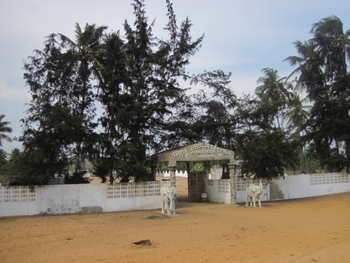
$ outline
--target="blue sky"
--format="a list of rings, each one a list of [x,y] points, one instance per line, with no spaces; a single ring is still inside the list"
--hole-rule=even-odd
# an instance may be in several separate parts
[[[346,0],[293,0],[200,0],[173,0],[173,7],[179,23],[187,17],[193,22],[192,35],[194,39],[205,33],[204,41],[201,49],[192,59],[188,70],[192,73],[199,73],[205,70],[212,70],[219,69],[232,72],[231,87],[235,94],[240,96],[244,93],[253,93],[256,86],[256,81],[262,74],[261,70],[266,67],[277,69],[280,77],[287,76],[292,70],[288,63],[282,61],[287,57],[296,53],[293,42],[297,40],[304,41],[311,37],[309,32],[313,24],[328,16],[337,15],[343,22],[345,31],[350,29],[350,2]],[[0,15],[0,114],[6,114],[5,120],[10,122],[13,129],[12,136],[20,136],[22,130],[20,126],[20,119],[25,116],[25,104],[30,102],[30,96],[23,80],[23,60],[32,55],[34,49],[42,49],[45,37],[52,33],[62,33],[74,39],[75,23],[79,23],[82,27],[87,23],[92,23],[108,26],[108,30],[113,31],[120,30],[123,34],[123,22],[128,19],[129,24],[134,24],[133,9],[129,0],[59,0],[0,0],[1,4]],[[154,35],[167,37],[163,29],[166,22],[166,11],[165,0],[146,0],[146,12],[150,21],[155,20]],[[21,144],[17,142],[3,142],[3,149],[8,152],[15,148],[21,148]]]

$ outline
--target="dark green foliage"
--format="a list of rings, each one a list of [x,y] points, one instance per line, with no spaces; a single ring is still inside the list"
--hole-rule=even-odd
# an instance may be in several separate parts
[[[237,150],[240,154],[240,157],[243,162],[242,165],[242,173],[253,173],[257,175],[257,177],[265,177],[269,179],[280,176],[284,176],[284,169],[287,167],[295,168],[295,166],[298,162],[298,157],[295,151],[297,145],[294,145],[293,141],[289,140],[286,133],[279,129],[270,129],[272,130],[258,132],[248,131],[240,136],[237,136]]]
[[[191,77],[191,83],[201,84],[213,90],[212,94],[207,94],[202,90],[184,100],[180,107],[176,108],[176,113],[170,118],[171,122],[167,127],[169,134],[167,138],[167,144],[171,147],[179,146],[187,143],[191,143],[203,141],[225,148],[232,149],[234,139],[234,135],[238,127],[237,126],[238,121],[236,112],[237,108],[237,99],[231,89],[227,87],[231,73],[227,74],[219,70],[211,72],[205,72]]]
[[[10,133],[12,132],[12,128],[8,126],[11,123],[7,121],[3,121],[3,120],[5,116],[4,114],[0,114],[0,146],[2,146],[2,142],[3,140],[7,141],[11,141],[11,138],[5,133]]]
[[[20,153],[19,149],[15,148],[17,149],[12,150],[8,158],[2,167],[2,170],[3,174],[10,175],[14,175],[18,174],[20,168],[21,160],[20,162],[21,152]]]
[[[109,168],[108,170],[109,165],[108,164],[108,160],[106,160],[107,162],[106,164],[102,158],[99,158],[92,162],[94,168],[93,173],[96,176],[100,178],[102,183],[106,183],[108,174],[109,174]]]
[[[73,174],[72,175],[66,174],[64,178],[65,178],[65,184],[80,184],[89,183],[89,181],[88,179],[83,177],[86,173],[86,171],[80,171],[78,172],[73,172]]]
[[[349,134],[350,130],[350,105],[349,100],[350,82],[349,73],[347,69],[350,56],[350,43],[349,39],[350,31],[343,32],[343,25],[340,19],[334,15],[323,19],[313,25],[311,32],[314,37],[305,42],[296,41],[295,45],[300,56],[292,56],[286,59],[293,65],[297,65],[297,69],[292,74],[298,74],[297,84],[299,88],[306,89],[307,97],[312,103],[309,119],[301,126],[305,130],[304,141],[313,145],[312,147],[320,162],[321,167],[330,171],[340,171],[345,167],[349,173],[350,159],[350,138]]]
[[[2,168],[7,162],[7,153],[2,149],[0,149],[0,173],[1,175]]]
[[[283,174],[286,167],[294,167],[299,162],[305,166],[312,153],[312,163],[318,158],[321,165],[329,170],[340,170],[350,165],[349,75],[347,71],[349,44],[348,38],[349,32],[343,34],[341,21],[336,16],[322,20],[311,29],[315,37],[307,42],[295,42],[299,57],[293,56],[286,59],[299,67],[290,75],[299,74],[299,78],[293,85],[277,75],[279,71],[269,68],[263,68],[264,77],[259,78],[255,96],[248,95],[238,99],[229,87],[231,73],[227,74],[220,70],[208,71],[192,75],[186,70],[191,58],[200,48],[205,35],[193,40],[190,33],[192,22],[187,18],[178,25],[172,3],[166,0],[168,21],[164,28],[169,34],[167,39],[158,39],[153,33],[154,22],[150,23],[146,15],[144,1],[136,0],[133,2],[135,21],[131,24],[125,20],[123,34],[119,32],[107,33],[107,27],[87,23],[83,29],[77,24],[75,42],[62,34],[53,34],[47,37],[43,50],[36,50],[24,65],[25,72],[24,77],[32,95],[32,100],[28,107],[27,116],[23,120],[23,153],[19,154],[22,162],[17,162],[20,183],[44,184],[56,174],[65,176],[66,182],[75,183],[85,182],[82,164],[87,158],[93,162],[95,174],[105,182],[108,176],[111,184],[116,179],[126,182],[133,178],[137,181],[148,180],[150,171],[155,168],[148,157],[154,153],[185,144],[203,141],[235,151],[238,157],[243,160],[243,170],[253,172],[262,177],[272,178]],[[191,85],[205,86],[211,93],[201,91],[188,97],[185,88],[181,87],[180,80],[189,81]],[[296,91],[304,88],[313,104],[309,115]],[[72,164],[76,167],[71,176],[68,172],[68,168]],[[102,115],[97,116],[96,107],[102,108]],[[304,151],[307,145],[309,152]]]
[[[36,50],[34,56],[29,57],[29,61],[24,66],[25,72],[24,77],[32,95],[32,100],[29,105],[27,117],[22,120],[24,129],[23,136],[20,138],[24,146],[24,152],[32,162],[28,163],[33,165],[32,171],[46,180],[37,180],[44,183],[56,173],[62,174],[71,160],[75,160],[76,175],[78,175],[82,163],[86,157],[90,148],[93,132],[97,125],[93,120],[95,116],[94,95],[92,88],[91,77],[97,71],[93,54],[97,44],[97,38],[101,38],[103,29],[92,25],[87,25],[83,33],[77,24],[76,30],[77,36],[77,44],[60,34],[61,42],[59,42],[57,35],[53,34],[47,38],[43,51]]]
[[[284,176],[284,172],[287,167],[294,169],[298,162],[297,150],[300,142],[290,135],[287,131],[283,131],[281,128],[275,127],[277,123],[278,112],[269,97],[263,97],[262,99],[246,96],[238,101],[239,109],[238,114],[239,114],[242,127],[244,127],[244,132],[236,135],[235,149],[237,158],[242,161],[242,174],[254,174],[258,177],[265,177],[269,179],[280,176]]]
[[[35,185],[42,185],[47,183],[51,176],[46,175],[51,173],[47,171],[48,167],[47,166],[48,159],[37,159],[38,155],[35,149],[31,152],[21,152],[17,149],[13,149],[11,153],[8,161],[3,168],[4,174],[9,175],[11,179],[10,185],[28,185],[32,187]],[[54,173],[56,169],[52,166],[51,172]]]
[[[143,1],[135,1],[133,5],[135,17],[134,28],[125,20],[124,28],[126,41],[122,41],[117,34],[108,35],[102,53],[106,54],[101,62],[105,66],[102,71],[103,82],[100,97],[102,105],[105,109],[105,115],[100,119],[105,131],[106,138],[100,152],[105,157],[110,159],[109,166],[110,174],[113,170],[120,171],[117,176],[127,182],[132,176],[138,180],[146,175],[147,154],[164,148],[163,138],[168,136],[165,129],[175,106],[180,105],[186,96],[184,90],[180,88],[177,79],[184,76],[185,66],[189,63],[188,58],[193,55],[200,45],[202,38],[192,42],[189,32],[191,24],[187,19],[178,30],[171,3],[167,1],[169,21],[167,28],[171,36],[170,40],[158,40],[152,34],[153,23],[149,24],[145,12]]]
[[[123,181],[127,181],[131,178],[138,180],[148,177],[148,155],[168,147],[173,135],[175,124],[182,121],[172,117],[176,111],[181,111],[184,105],[191,107],[184,89],[180,87],[179,79],[190,79],[194,82],[202,81],[205,85],[214,87],[217,95],[221,92],[223,85],[227,85],[229,76],[220,71],[207,72],[197,76],[188,76],[186,69],[190,58],[199,50],[204,36],[194,40],[190,34],[191,22],[187,18],[178,26],[171,2],[166,0],[168,20],[165,28],[169,33],[169,39],[159,39],[153,36],[152,29],[154,23],[149,23],[143,1],[133,1],[135,21],[132,26],[125,20],[123,37],[118,33],[105,33],[107,27],[86,24],[83,30],[77,23],[75,42],[62,34],[53,34],[48,37],[43,50],[36,50],[24,67],[25,71],[24,77],[32,95],[32,101],[28,109],[28,115],[23,121],[24,132],[21,139],[25,147],[25,151],[36,156],[40,167],[33,161],[33,168],[40,169],[40,177],[49,178],[56,172],[60,174],[74,161],[74,177],[80,177],[81,165],[87,157],[96,164],[95,171],[103,178],[109,176],[111,184],[115,178],[114,174]],[[103,115],[98,117],[96,122],[95,110],[97,101],[103,109]],[[186,122],[176,127],[183,133],[191,129]],[[199,134],[190,131],[197,139]]]

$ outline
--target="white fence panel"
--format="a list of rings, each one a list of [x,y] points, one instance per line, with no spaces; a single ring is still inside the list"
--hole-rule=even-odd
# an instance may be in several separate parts
[[[80,205],[79,195],[80,185],[58,185],[60,186],[53,185],[42,187],[36,189],[40,203],[38,203],[38,214],[65,214],[78,213]]]
[[[0,187],[0,216],[4,215],[8,216],[17,215],[33,215],[37,214],[37,195],[36,191],[30,191],[29,187],[23,186],[15,186],[10,188],[4,187]]]
[[[336,193],[346,192],[350,190],[350,188],[349,175],[345,174],[331,173],[327,174],[311,174],[309,177],[310,183],[309,192],[309,196],[315,196],[331,194]]]
[[[85,213],[89,213],[102,212],[105,205],[106,190],[106,186],[103,184],[80,184],[79,187],[79,202],[80,212]]]
[[[270,189],[271,199],[269,200],[278,200],[319,196],[350,191],[349,175],[345,174],[333,173],[329,173],[327,174],[312,174],[308,175],[288,176],[288,177],[272,180]]]
[[[206,191],[208,195],[208,198],[210,202],[221,203],[230,204],[231,202],[230,197],[231,199],[230,190],[230,180],[228,179],[208,179],[206,180],[205,181],[206,187]]]
[[[285,179],[280,178],[272,180],[270,184],[270,193],[271,199],[269,200],[291,199],[308,197],[309,180],[309,176],[307,175],[300,175],[296,176],[286,176]]]
[[[350,191],[349,174],[331,173],[323,174],[306,174],[294,176],[286,176],[285,179],[281,178],[273,179],[266,187],[266,180],[262,179],[264,188],[261,198],[262,201],[266,201],[290,199],[303,198],[308,197],[319,196]],[[248,179],[236,178],[235,184],[236,190],[236,202],[239,203],[245,202],[245,191],[247,187],[251,182],[252,179]],[[254,184],[258,184],[258,180],[254,178]]]
[[[161,207],[160,196],[160,188],[162,184],[170,184],[170,182],[164,182],[155,181],[151,182],[131,183],[118,184],[111,186],[104,184],[87,184],[65,185],[53,185],[37,187],[32,191],[27,187],[0,187],[0,216],[15,216],[26,215],[49,214],[93,213],[96,212],[107,212],[152,209],[158,209]]]
[[[106,203],[103,210],[107,212],[116,211],[139,210],[148,209],[156,209],[161,207],[160,196],[160,188],[163,182],[155,181],[150,182],[134,183],[123,183],[111,186],[107,186],[106,191]]]

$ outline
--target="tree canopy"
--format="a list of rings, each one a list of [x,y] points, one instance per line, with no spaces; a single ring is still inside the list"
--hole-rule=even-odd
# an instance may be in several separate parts
[[[67,182],[83,182],[84,163],[87,158],[94,164],[95,173],[105,181],[108,175],[112,184],[116,177],[125,182],[133,178],[137,181],[146,180],[149,172],[155,168],[150,156],[154,153],[190,143],[203,141],[235,151],[237,158],[242,160],[242,169],[257,176],[271,178],[284,175],[285,168],[306,170],[306,164],[316,160],[321,169],[340,171],[344,168],[349,169],[350,159],[349,114],[350,110],[348,62],[350,58],[349,45],[349,31],[344,32],[342,22],[335,16],[325,18],[311,27],[311,40],[294,42],[298,55],[285,58],[295,68],[288,77],[280,77],[276,69],[266,67],[262,70],[263,76],[259,78],[255,93],[237,97],[229,86],[231,74],[218,69],[199,73],[189,73],[187,69],[192,57],[199,51],[204,40],[204,34],[194,39],[191,34],[192,22],[187,18],[178,24],[171,0],[166,0],[167,22],[164,28],[169,38],[159,38],[152,33],[155,21],[149,22],[144,1],[134,0],[134,22],[125,21],[122,31],[108,31],[108,27],[88,23],[83,27],[76,23],[74,40],[61,33],[53,33],[46,38],[43,50],[37,49],[24,63],[24,78],[32,96],[26,117],[22,119],[23,134],[20,139],[24,147],[23,152],[13,152],[8,160],[12,164],[18,164],[17,181],[32,184],[44,184],[56,174],[65,175]],[[189,95],[183,81],[202,87],[197,93]],[[7,139],[1,130],[1,139]]]
[[[311,29],[312,38],[304,42],[298,41],[294,43],[300,56],[293,56],[286,58],[291,64],[297,66],[293,74],[297,73],[297,86],[306,91],[307,99],[312,103],[309,116],[301,128],[305,131],[304,137],[305,142],[309,143],[319,160],[321,166],[330,171],[340,171],[345,167],[349,173],[350,157],[349,130],[350,126],[349,81],[348,65],[350,57],[350,43],[349,39],[350,31],[343,32],[343,23],[337,16],[331,16],[321,20],[313,25]]]
[[[153,35],[152,28],[155,22],[149,23],[143,1],[133,1],[135,20],[133,26],[125,20],[123,37],[120,32],[107,33],[107,27],[86,24],[83,30],[77,23],[75,42],[62,34],[52,34],[47,37],[44,49],[35,51],[25,64],[25,72],[24,77],[32,95],[27,117],[23,119],[24,132],[22,138],[26,153],[40,162],[40,175],[48,179],[56,173],[67,173],[67,166],[73,161],[76,175],[82,170],[82,163],[86,158],[93,160],[102,177],[108,174],[113,182],[113,171],[117,171],[117,176],[126,181],[133,177],[137,180],[142,180],[147,173],[145,167],[150,166],[148,155],[167,147],[171,138],[176,132],[174,124],[180,119],[175,117],[176,112],[190,106],[186,90],[178,84],[181,79],[202,83],[217,90],[221,89],[226,85],[229,74],[218,71],[199,74],[189,74],[186,69],[190,62],[190,58],[198,51],[205,35],[193,39],[190,33],[192,22],[187,18],[178,26],[171,2],[166,0],[168,22],[164,29],[170,34],[168,39],[160,39]],[[97,115],[96,107],[102,108],[102,115]],[[186,123],[181,129],[187,131],[191,127]],[[185,142],[187,138],[183,137],[176,143]],[[198,135],[191,139],[199,139]]]

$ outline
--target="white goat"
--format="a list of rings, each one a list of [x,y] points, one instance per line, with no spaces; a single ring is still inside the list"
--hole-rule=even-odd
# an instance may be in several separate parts
[[[177,191],[176,187],[172,186],[173,187],[163,186],[162,186],[160,190],[162,206],[162,212],[164,215],[164,209],[166,210],[168,215],[175,214],[176,202],[176,197]]]
[[[261,180],[259,180],[259,185],[257,186],[253,184],[250,184],[248,188],[246,190],[246,206],[248,206],[248,202],[250,198],[250,206],[252,206],[252,202],[254,203],[254,207],[256,207],[256,199],[258,200],[259,206],[260,208],[261,206],[260,196],[262,193],[263,188]]]

